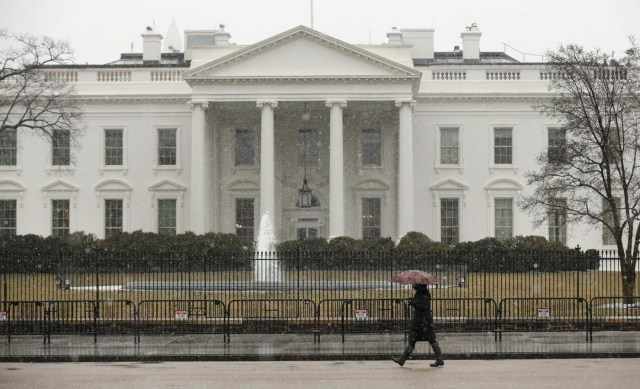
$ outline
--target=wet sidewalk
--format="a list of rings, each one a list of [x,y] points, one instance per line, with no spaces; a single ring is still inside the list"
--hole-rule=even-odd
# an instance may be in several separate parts
[[[0,362],[123,361],[193,361],[318,360],[384,360],[401,353],[404,347],[404,336],[396,334],[347,334],[343,343],[340,335],[322,335],[320,343],[314,342],[313,335],[280,334],[276,335],[232,335],[229,344],[224,343],[222,335],[143,335],[139,344],[134,343],[134,336],[99,336],[96,344],[93,336],[51,336],[51,344],[44,344],[42,336],[14,336],[9,343],[6,337],[0,339]],[[520,359],[549,358],[585,358],[640,357],[640,332],[594,332],[593,342],[586,342],[584,332],[565,333],[503,333],[501,341],[495,342],[493,333],[469,334],[439,334],[438,338],[446,359]],[[433,357],[428,343],[419,341],[412,359],[429,359]]]

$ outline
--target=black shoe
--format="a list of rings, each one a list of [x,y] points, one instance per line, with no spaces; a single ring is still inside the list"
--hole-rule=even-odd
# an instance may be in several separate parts
[[[392,357],[392,360],[396,363],[401,366],[403,366],[406,360],[401,356],[399,357]]]
[[[437,367],[444,366],[444,361],[442,360],[437,360],[433,363],[429,365],[432,367]]]

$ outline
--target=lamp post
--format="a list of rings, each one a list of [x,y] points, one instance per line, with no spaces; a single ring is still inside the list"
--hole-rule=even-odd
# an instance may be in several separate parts
[[[306,164],[307,166],[307,139],[305,133],[304,146],[304,175],[302,187],[299,189],[299,193],[298,206],[301,208],[307,208],[312,207],[312,190],[308,187]]]

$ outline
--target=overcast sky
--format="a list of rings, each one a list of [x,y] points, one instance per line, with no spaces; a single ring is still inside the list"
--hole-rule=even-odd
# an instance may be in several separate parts
[[[435,50],[440,51],[451,51],[454,45],[461,45],[460,32],[473,22],[477,23],[482,33],[481,51],[502,51],[505,43],[523,52],[540,54],[563,43],[578,43],[586,47],[621,52],[627,47],[629,35],[635,35],[640,41],[640,0],[374,0],[313,0],[314,29],[353,44],[386,42],[386,33],[394,26],[401,28],[435,27]],[[310,26],[310,0],[0,0],[0,27],[15,32],[45,35],[69,41],[74,49],[77,63],[101,64],[116,60],[122,52],[141,51],[142,43],[141,34],[147,26],[154,25],[157,32],[165,35],[173,18],[179,31],[190,29],[214,29],[223,23],[231,36],[231,42],[243,45],[254,43],[299,25]],[[508,53],[522,60],[515,50],[507,49]],[[536,57],[526,57],[534,62]]]

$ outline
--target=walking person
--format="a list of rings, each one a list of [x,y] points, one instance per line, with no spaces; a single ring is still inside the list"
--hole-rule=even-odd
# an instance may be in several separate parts
[[[438,367],[444,365],[441,349],[436,339],[436,335],[433,326],[433,318],[431,308],[431,297],[426,284],[416,284],[412,286],[416,292],[414,296],[410,301],[410,305],[414,308],[414,313],[411,325],[408,343],[402,355],[398,357],[392,357],[392,360],[402,366],[410,356],[414,350],[417,341],[428,341],[433,349],[436,359],[434,363],[430,364],[431,367]]]

